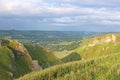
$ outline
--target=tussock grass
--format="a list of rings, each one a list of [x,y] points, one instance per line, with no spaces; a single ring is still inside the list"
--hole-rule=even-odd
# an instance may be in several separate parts
[[[68,63],[55,66],[44,70],[39,72],[33,72],[22,77],[18,79],[15,80],[120,80],[120,53],[116,53],[114,54],[113,54],[105,56],[98,58],[88,60],[78,61]]]

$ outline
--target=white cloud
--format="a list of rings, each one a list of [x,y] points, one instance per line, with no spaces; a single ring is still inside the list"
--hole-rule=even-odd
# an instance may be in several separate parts
[[[104,20],[100,23],[103,23],[105,25],[116,25],[120,26],[120,21],[112,21],[108,20]]]
[[[120,1],[106,0],[70,0],[49,0],[49,3],[48,0],[13,0],[0,0],[0,16],[10,16],[13,15],[10,19],[11,19],[11,22],[19,20],[18,22],[23,20],[23,22],[27,20],[27,23],[35,21],[38,23],[35,25],[39,24],[44,25],[44,24],[48,25],[63,26],[75,26],[88,25],[92,26],[93,25],[111,25],[116,26],[120,25],[120,14],[119,7],[106,7],[107,5],[112,6],[116,4],[116,5],[120,4]],[[6,21],[8,21],[4,19],[9,19],[7,18],[2,19],[2,18],[0,20]],[[85,6],[87,5],[92,5],[94,6]],[[99,7],[95,6],[95,5],[99,5]],[[104,6],[100,6],[100,5],[104,5]]]
[[[62,2],[67,3],[76,4],[83,5],[96,6],[119,6],[120,5],[120,1],[118,0],[62,0]]]
[[[42,12],[42,8],[43,10],[42,5],[43,5],[45,4],[41,1],[38,2],[42,4],[39,4],[42,6],[37,5],[37,2],[33,2],[32,0],[32,2],[27,0],[20,0],[22,1],[18,0],[13,1],[9,0],[10,1],[6,0],[4,1],[0,1],[0,14],[4,13],[2,14],[6,13],[5,14],[7,13],[12,14],[36,14]]]

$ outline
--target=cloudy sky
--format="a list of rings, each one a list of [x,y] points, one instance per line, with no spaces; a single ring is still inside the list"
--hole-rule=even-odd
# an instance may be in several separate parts
[[[49,30],[68,31],[120,31],[120,0],[0,0],[0,30],[6,30],[10,29],[21,30]]]

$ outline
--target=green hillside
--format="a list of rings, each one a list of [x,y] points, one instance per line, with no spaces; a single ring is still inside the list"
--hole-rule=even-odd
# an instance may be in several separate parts
[[[44,70],[39,72],[40,71],[36,72],[33,72],[22,77],[18,79],[15,80],[120,80],[120,53],[116,53],[114,54],[109,55],[102,57],[98,58],[89,60],[85,60],[81,61],[72,62],[60,65],[55,66]]]
[[[17,77],[21,76],[31,71],[30,66],[30,64],[32,60],[30,56],[29,57],[28,52],[24,52],[27,50],[23,50],[21,52],[20,48],[23,48],[24,49],[24,46],[21,45],[20,47],[20,43],[14,40],[4,39],[0,39],[0,80],[10,80]],[[14,43],[14,47],[13,45]]]
[[[32,71],[40,70],[51,66],[54,65],[62,63],[59,59],[56,58],[52,52],[48,51],[45,49],[39,46],[35,45],[25,45],[25,48],[23,44],[16,40],[7,39],[3,38],[5,39],[0,39],[0,80],[14,80],[12,79],[17,78]]]
[[[120,52],[120,48],[119,50],[120,46],[120,34],[107,34],[105,35],[104,35],[96,37],[89,39],[84,39],[80,45],[75,51],[80,54],[80,55],[82,59],[86,59],[100,57],[101,56],[110,54]]]
[[[22,77],[16,80],[120,80],[120,45],[120,35],[118,34],[107,34],[105,35],[104,35],[92,38],[87,39],[83,39],[79,47],[74,50],[75,52],[70,54],[63,58],[62,57],[62,61],[70,63],[68,63],[59,65],[46,69],[42,71],[33,72]],[[75,61],[74,60],[78,60],[81,59],[80,61]],[[75,62],[69,62],[69,61],[73,61]],[[78,57],[79,55],[79,59],[77,59]]]
[[[81,60],[80,55],[78,53],[74,52],[72,52],[72,53],[65,57],[61,59],[63,62],[69,62],[74,61]]]
[[[85,59],[95,58],[98,57],[111,54],[120,52],[120,34],[108,34],[104,35],[91,38],[89,38],[81,40],[81,41],[78,45],[80,46],[78,47],[75,49],[74,48],[74,53],[78,53],[76,54],[74,54],[70,53],[66,56],[61,59],[63,62],[67,62],[74,61],[82,59],[82,60]],[[63,54],[64,56],[64,53],[61,53],[62,56]],[[59,56],[60,54],[58,55],[56,56]],[[67,55],[67,52],[66,53]]]
[[[52,52],[45,49],[37,45],[26,44],[25,46],[33,59],[38,60],[38,61],[42,68],[46,68],[51,66],[54,65],[62,63]]]
[[[1,76],[0,76],[0,80],[9,80],[11,78],[10,71],[9,67],[8,66],[13,63],[12,62],[11,58],[12,54],[11,50],[10,50],[6,47],[0,47],[0,75],[3,75]]]
[[[108,34],[88,39],[83,39],[79,44],[77,48],[72,51],[73,52],[69,54],[59,60],[52,52],[38,45],[32,44],[27,44],[23,45],[23,44],[15,40],[7,39],[0,39],[0,80],[12,80],[15,78],[21,77],[20,78],[16,80],[120,80],[120,34]],[[61,56],[59,53],[57,56]]]

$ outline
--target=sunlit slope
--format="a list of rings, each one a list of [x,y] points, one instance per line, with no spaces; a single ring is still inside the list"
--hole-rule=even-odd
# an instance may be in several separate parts
[[[92,38],[87,39],[83,39],[82,43],[80,45],[77,49],[74,50],[77,55],[78,56],[80,61],[74,61],[76,56],[76,55],[72,55],[74,54],[72,53],[62,59],[65,62],[73,61],[75,62],[72,62],[55,66],[44,70],[40,72],[33,72],[22,77],[17,80],[120,80],[120,35],[118,34],[107,34],[105,35],[104,35]]]
[[[74,62],[70,62],[70,63],[63,64],[49,68],[44,70],[40,72],[39,71],[37,72],[33,72],[22,77],[16,80],[120,80],[120,53],[114,53],[116,54],[106,55],[106,56],[94,59],[78,61]]]
[[[63,57],[64,55],[68,55],[66,56],[61,59],[63,62],[67,62],[79,60],[94,58],[110,54],[114,54],[115,53],[120,52],[120,35],[118,34],[105,34],[107,35],[98,36],[93,38],[89,38],[81,40],[79,44],[78,42],[79,45],[76,49],[72,50],[74,51],[68,54],[67,53],[63,54],[62,52]],[[58,56],[61,54],[57,55],[59,54],[56,55]],[[76,54],[73,54],[74,53]]]
[[[105,35],[99,36],[94,38],[88,39],[83,39],[82,43],[80,45],[76,50],[77,53],[79,53],[82,59],[86,59],[98,57],[105,55],[112,54],[120,52],[120,34],[107,34]]]

